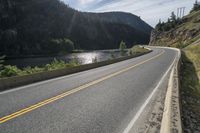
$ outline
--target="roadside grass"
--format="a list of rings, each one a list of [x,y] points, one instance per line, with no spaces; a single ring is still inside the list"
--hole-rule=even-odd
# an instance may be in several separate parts
[[[20,69],[15,66],[7,65],[9,66],[4,66],[4,69],[0,71],[0,78],[3,78],[16,76],[20,76],[32,74],[46,71],[50,71],[60,69],[72,67],[81,65],[75,60],[70,61],[72,62],[66,63],[64,61],[60,60],[53,59],[55,60],[49,64],[47,64],[43,67],[28,67],[21,69]]]
[[[130,49],[128,51],[128,55],[136,55],[141,53],[145,53],[149,52],[149,50],[141,46],[137,45],[135,46],[134,46]]]
[[[183,21],[191,20],[189,22],[185,23],[184,24],[179,26],[180,28],[177,30],[182,31],[186,29],[189,30],[198,30],[200,27],[200,17],[199,19],[200,15],[200,11],[197,11],[193,12],[183,18]]]
[[[181,71],[181,92],[182,114],[183,124],[185,131],[186,133],[189,128],[192,132],[199,131],[198,127],[200,127],[200,122],[199,124],[200,116],[200,45],[190,45],[183,50],[182,55],[182,59],[183,63]]]
[[[197,71],[194,64],[192,60],[189,59],[185,53],[183,54],[182,55],[183,64],[182,69],[182,77],[181,81],[182,89],[184,89],[186,93],[190,94],[196,97],[199,97],[200,99],[200,83]]]
[[[194,65],[196,72],[200,80],[200,44],[198,45],[191,45],[185,48],[184,51],[186,56],[190,61],[191,59],[191,61]]]

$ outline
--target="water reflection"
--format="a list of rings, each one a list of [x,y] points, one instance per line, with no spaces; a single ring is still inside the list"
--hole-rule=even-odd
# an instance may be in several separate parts
[[[91,53],[86,53],[72,54],[70,58],[73,59],[79,60],[77,61],[81,64],[88,64],[92,63],[96,60],[97,61],[101,60],[102,61],[103,56],[104,56],[106,55],[99,52],[89,52]]]
[[[109,59],[121,57],[121,55],[119,51],[93,51],[89,52],[75,53],[64,55],[65,56],[60,56],[42,57],[21,58],[17,59],[10,59],[5,61],[5,65],[15,65],[21,68],[29,66],[33,67],[36,66],[43,66],[51,62],[55,59],[62,60],[66,62],[67,63],[71,62],[70,61],[75,59],[76,60],[81,64],[89,64],[94,62],[104,61]]]

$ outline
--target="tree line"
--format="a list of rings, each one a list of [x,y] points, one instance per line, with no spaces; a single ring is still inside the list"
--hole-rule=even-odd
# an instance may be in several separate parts
[[[155,30],[160,31],[169,31],[179,25],[183,22],[182,18],[180,18],[177,16],[176,16],[174,12],[172,12],[170,18],[168,18],[167,22],[161,22],[161,20],[158,21],[160,22],[156,25]],[[191,11],[191,13],[195,11],[196,11],[200,10],[200,2],[199,2],[196,0]]]
[[[57,54],[61,53],[70,52],[74,49],[85,49],[89,50],[102,49],[109,49],[118,48],[118,44],[123,40],[125,41],[128,47],[132,47],[133,44],[144,43],[148,43],[149,39],[149,35],[128,25],[120,23],[112,22],[101,21],[96,17],[90,17],[98,14],[88,14],[75,10],[71,8],[67,5],[59,0],[0,0],[0,53],[7,56],[42,55]]]
[[[200,2],[197,1],[199,0],[196,0],[193,7],[191,11],[192,12],[200,10]]]
[[[158,31],[168,31],[176,27],[176,26],[181,24],[182,23],[182,19],[177,17],[174,12],[172,12],[170,18],[168,18],[167,22],[161,22],[161,20],[158,21],[160,22],[156,25],[155,29]]]

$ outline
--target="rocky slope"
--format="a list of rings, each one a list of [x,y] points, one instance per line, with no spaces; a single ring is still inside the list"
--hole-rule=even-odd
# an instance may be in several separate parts
[[[181,20],[181,24],[170,30],[165,32],[156,30],[153,30],[151,35],[150,44],[151,45],[171,46],[174,47],[180,47],[182,48],[195,42],[200,38],[200,11],[196,11],[198,12],[193,12],[186,16]]]
[[[181,20],[180,21],[181,23],[176,25],[175,27],[167,29],[167,31],[155,30],[152,32],[150,44],[151,45],[167,46],[181,48],[182,50],[182,61],[181,76],[180,80],[181,86],[180,90],[181,92],[182,117],[183,123],[184,133],[199,133],[200,131],[200,10],[197,10],[192,12]]]

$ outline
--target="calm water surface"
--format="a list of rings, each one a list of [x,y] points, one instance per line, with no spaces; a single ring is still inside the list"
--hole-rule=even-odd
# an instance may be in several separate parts
[[[89,64],[94,62],[94,60],[100,61],[109,60],[107,59],[112,59],[114,57],[116,58],[121,57],[121,53],[118,51],[92,51],[90,52],[86,52],[76,53],[68,54],[63,56],[59,56],[41,57],[22,58],[16,59],[10,59],[5,61],[5,65],[15,65],[20,68],[26,67],[29,66],[33,67],[36,66],[43,66],[51,62],[55,59],[62,60],[68,63],[72,60],[74,59],[78,61],[81,64]]]

